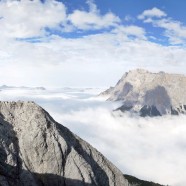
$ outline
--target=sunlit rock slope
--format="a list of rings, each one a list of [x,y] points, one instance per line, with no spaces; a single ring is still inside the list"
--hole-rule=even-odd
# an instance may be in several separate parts
[[[3,186],[59,186],[129,186],[128,182],[120,171],[100,153],[97,150],[64,127],[53,120],[51,116],[43,109],[39,106],[32,102],[0,102],[0,185]]]

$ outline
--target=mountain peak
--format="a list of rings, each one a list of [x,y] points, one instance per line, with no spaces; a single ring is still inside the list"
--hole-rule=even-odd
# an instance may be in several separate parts
[[[186,113],[186,93],[185,95],[186,89],[186,76],[179,74],[169,74],[164,72],[152,73],[146,70],[141,69],[137,69],[128,72],[120,79],[114,88],[111,89],[107,95],[109,100],[114,101],[123,101],[123,105],[120,110],[126,111],[126,108],[134,112],[140,113],[143,116],[149,115],[149,116],[169,114],[173,114]],[[105,92],[100,95],[103,95],[106,91]]]

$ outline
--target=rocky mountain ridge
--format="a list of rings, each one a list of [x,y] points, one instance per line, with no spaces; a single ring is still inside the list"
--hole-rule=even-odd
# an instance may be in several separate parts
[[[0,181],[0,185],[3,186],[56,186],[60,185],[65,186],[126,186],[130,185],[121,172],[99,152],[90,145],[64,127],[53,120],[47,112],[33,102],[0,102]]]
[[[0,186],[140,186],[162,186],[155,183],[144,181],[128,175],[125,175],[100,153],[97,150],[77,136],[65,127],[54,121],[52,117],[42,108],[33,102],[0,102],[0,158]]]
[[[116,110],[127,111],[131,111],[135,113],[139,113],[142,116],[161,116],[167,114],[175,115],[182,114],[186,114],[186,76],[178,74],[170,74],[162,72],[156,73],[152,73],[146,70],[140,69],[136,69],[138,70],[133,70],[126,73],[123,76],[118,82],[114,88],[110,88],[99,95],[101,96],[105,96],[111,101],[122,101],[123,105]]]

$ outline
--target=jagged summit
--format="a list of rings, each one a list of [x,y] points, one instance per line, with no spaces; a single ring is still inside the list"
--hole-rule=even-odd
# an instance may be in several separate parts
[[[108,100],[115,101],[119,101],[117,100],[123,101],[123,106],[119,109],[123,111],[129,110],[133,112],[140,113],[141,116],[158,116],[166,114],[171,114],[176,115],[180,113],[186,113],[186,76],[178,74],[169,74],[164,72],[154,73],[141,69],[136,69],[138,70],[133,70],[126,73],[123,76],[112,90],[103,92],[101,95],[108,95]],[[108,92],[108,94],[105,93]]]
[[[142,74],[147,73],[153,73],[149,71],[144,69],[136,68],[138,69],[128,70],[130,71],[125,73],[129,74],[133,73],[134,74],[141,73],[141,74],[144,73]]]
[[[0,186],[51,186],[104,186],[128,186],[130,185],[121,172],[100,153],[90,145],[68,130],[68,129],[54,121],[50,115],[42,108],[33,102],[0,102],[0,181]]]

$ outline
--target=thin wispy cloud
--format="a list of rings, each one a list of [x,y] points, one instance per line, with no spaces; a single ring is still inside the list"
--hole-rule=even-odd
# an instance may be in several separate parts
[[[183,44],[184,46],[186,39],[186,26],[184,25],[179,21],[177,21],[167,16],[167,14],[163,11],[155,7],[155,8],[149,10],[145,10],[143,13],[138,16],[138,19],[140,19],[144,21],[146,23],[150,23],[155,27],[163,28],[164,30],[164,36],[168,37],[170,43],[174,45],[175,44]]]

